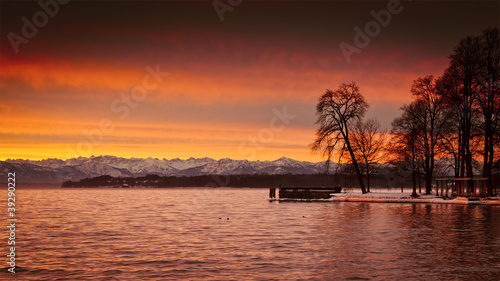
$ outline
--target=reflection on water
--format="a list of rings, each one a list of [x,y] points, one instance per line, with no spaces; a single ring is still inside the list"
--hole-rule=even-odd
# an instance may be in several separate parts
[[[271,203],[267,201],[268,190],[260,189],[19,189],[17,193],[19,222],[17,232],[18,272],[14,276],[21,280],[59,279],[64,280],[157,280],[161,279],[250,280],[298,280],[365,279],[369,280],[410,279],[459,279],[466,280],[474,279],[493,280],[500,276],[500,207],[489,206],[355,203],[351,202],[325,202],[311,203],[299,202]],[[7,194],[1,194],[2,203]],[[5,242],[1,249],[7,250]]]

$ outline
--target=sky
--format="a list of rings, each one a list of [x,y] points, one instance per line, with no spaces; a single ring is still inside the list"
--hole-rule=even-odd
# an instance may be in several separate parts
[[[393,119],[399,116],[401,106],[412,101],[410,90],[413,80],[426,75],[440,76],[448,64],[448,58],[459,40],[469,35],[479,35],[486,27],[500,27],[500,2],[496,1],[228,1],[73,1],[54,1],[44,6],[35,1],[0,1],[0,159],[33,159],[87,157],[93,155],[166,159],[200,157],[258,160],[274,160],[284,156],[298,160],[316,162],[322,161],[320,155],[311,154],[309,144],[313,142],[316,129],[315,106],[319,97],[328,89],[335,90],[340,83],[355,81],[370,106],[365,117],[375,118],[388,130]],[[341,46],[348,46],[357,52],[349,54]]]

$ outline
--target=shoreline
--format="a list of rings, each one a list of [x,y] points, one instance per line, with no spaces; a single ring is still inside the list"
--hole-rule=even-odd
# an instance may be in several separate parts
[[[491,199],[489,198],[474,198],[458,197],[451,199],[447,199],[430,195],[413,198],[409,196],[394,197],[390,197],[373,195],[363,195],[347,194],[343,195],[333,194],[331,200],[331,201],[336,202],[361,202],[384,203],[422,203],[445,204],[463,204],[486,205],[496,205],[500,206],[500,198]]]
[[[500,197],[474,198],[461,197],[445,198],[433,195],[421,195],[415,198],[411,197],[411,193],[394,193],[372,192],[364,194],[360,192],[352,192],[348,193],[331,193],[331,198],[325,199],[303,199],[281,198],[270,199],[270,201],[305,201],[303,202],[312,201],[335,202],[357,202],[380,203],[417,203],[446,204],[477,205],[487,205],[500,206]]]

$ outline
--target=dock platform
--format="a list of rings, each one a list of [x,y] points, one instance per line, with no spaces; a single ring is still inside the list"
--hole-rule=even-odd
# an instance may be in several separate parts
[[[276,188],[270,188],[270,200],[295,200],[299,199],[312,200],[321,200],[330,199],[332,193],[340,193],[342,189],[341,187],[278,187],[278,192],[279,198],[276,198]]]

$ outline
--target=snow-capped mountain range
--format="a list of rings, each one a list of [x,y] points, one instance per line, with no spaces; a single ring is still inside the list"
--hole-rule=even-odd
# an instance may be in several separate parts
[[[85,178],[107,175],[115,177],[133,177],[144,176],[148,174],[156,174],[162,176],[182,176],[215,175],[260,174],[310,174],[323,173],[325,169],[325,162],[314,163],[303,161],[299,161],[283,157],[273,161],[260,161],[234,160],[227,158],[217,160],[209,158],[191,158],[184,160],[180,159],[134,158],[124,158],[112,156],[81,157],[64,160],[58,159],[45,159],[40,161],[17,159],[9,159],[0,162],[0,168],[3,176],[10,172],[16,172],[16,181],[32,183],[75,181]],[[332,163],[329,170],[334,171],[337,165]]]

